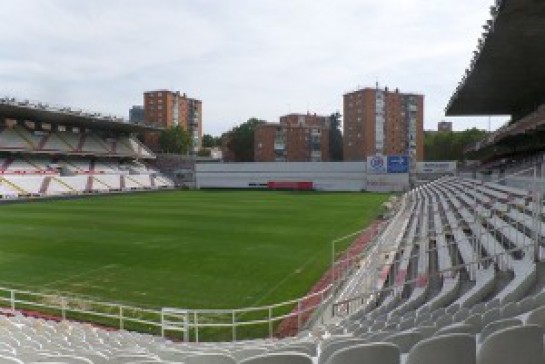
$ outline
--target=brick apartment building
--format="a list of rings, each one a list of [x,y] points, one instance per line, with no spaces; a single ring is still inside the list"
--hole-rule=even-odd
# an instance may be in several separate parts
[[[378,155],[408,155],[411,161],[411,168],[415,165],[415,161],[423,161],[424,147],[423,120],[424,116],[424,95],[400,93],[397,89],[392,91],[375,88],[364,88],[344,95],[343,102],[344,119],[343,128],[344,132],[343,143],[344,161],[363,161],[369,156]]]
[[[190,133],[193,143],[193,151],[197,152],[201,146],[202,134],[202,101],[187,97],[185,93],[181,94],[179,91],[157,90],[155,91],[149,91],[144,93],[144,113],[146,123],[168,128],[173,126],[180,125]],[[145,143],[153,150],[158,150],[158,142],[159,134],[156,132],[149,132],[145,134]]]
[[[327,161],[329,158],[329,124],[328,117],[311,114],[290,114],[280,117],[280,123],[266,123],[258,126],[255,131],[254,140],[254,158],[256,162],[270,162],[279,161],[294,162],[317,161]]]

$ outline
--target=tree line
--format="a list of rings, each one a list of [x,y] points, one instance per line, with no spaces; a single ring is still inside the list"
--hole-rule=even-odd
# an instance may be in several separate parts
[[[461,161],[465,160],[463,151],[466,146],[481,140],[487,135],[486,131],[478,129],[476,127],[459,132],[425,132],[424,149],[424,154],[425,160],[434,161],[439,161],[454,160]]]
[[[254,161],[254,134],[256,127],[265,122],[256,118],[250,118],[249,120],[234,127],[228,132],[216,137],[205,133],[202,138],[202,149],[197,153],[201,156],[210,156],[210,148],[220,148],[229,150],[235,162],[249,162]],[[454,160],[463,161],[464,157],[463,151],[466,146],[481,140],[486,136],[487,132],[476,128],[472,128],[459,132],[425,132],[424,149],[425,160],[435,161]],[[159,145],[162,152],[168,153],[187,154],[192,148],[192,141],[190,133],[181,126],[176,126],[162,130],[159,136]],[[341,114],[337,112],[329,115],[329,161],[343,161],[343,136],[341,130]]]

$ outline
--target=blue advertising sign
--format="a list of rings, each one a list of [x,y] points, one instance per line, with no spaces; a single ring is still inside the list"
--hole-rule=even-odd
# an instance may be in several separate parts
[[[408,156],[388,156],[387,159],[387,173],[408,173],[409,171],[409,160]]]

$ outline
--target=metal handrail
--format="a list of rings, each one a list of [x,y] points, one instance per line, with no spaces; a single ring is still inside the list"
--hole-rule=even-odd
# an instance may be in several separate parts
[[[272,337],[274,333],[272,327],[276,322],[297,316],[299,330],[304,323],[303,317],[313,312],[330,301],[332,294],[332,285],[328,285],[323,289],[300,298],[265,306],[230,309],[173,309],[185,313],[189,318],[187,326],[179,330],[175,330],[163,316],[163,311],[169,309],[156,309],[104,302],[78,297],[35,292],[5,287],[0,287],[0,305],[9,307],[12,311],[23,310],[31,308],[43,311],[52,310],[60,313],[60,318],[64,320],[72,313],[88,316],[83,319],[79,319],[92,323],[101,318],[116,320],[118,329],[127,329],[128,324],[139,324],[156,329],[161,329],[161,334],[165,337],[165,331],[195,331],[195,342],[199,340],[199,328],[214,327],[233,328],[233,340],[236,340],[236,328],[242,326],[253,326],[269,324],[268,336]],[[234,319],[230,322],[208,322],[209,315],[229,316]],[[244,319],[244,315],[256,312],[264,312],[263,317]],[[281,308],[290,309],[295,305],[295,309],[289,313],[280,312],[273,315],[273,310]],[[303,305],[311,301],[311,305]],[[137,312],[138,316],[130,315]]]

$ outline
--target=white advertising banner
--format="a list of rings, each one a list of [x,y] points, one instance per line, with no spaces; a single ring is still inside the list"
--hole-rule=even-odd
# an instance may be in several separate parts
[[[374,156],[368,156],[367,159],[367,173],[370,174],[386,174],[387,172],[387,157],[382,155],[376,155]]]
[[[408,190],[410,188],[409,179],[409,174],[405,173],[403,174],[399,174],[367,175],[367,183],[366,187],[367,191],[374,192],[400,192]]]
[[[428,161],[426,162],[417,162],[417,173],[422,174],[433,174],[452,173],[456,172],[457,168],[457,161]]]

